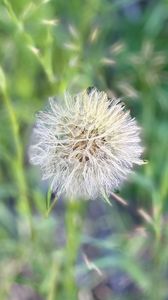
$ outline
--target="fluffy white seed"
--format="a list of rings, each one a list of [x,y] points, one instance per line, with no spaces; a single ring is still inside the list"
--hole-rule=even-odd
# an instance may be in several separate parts
[[[33,131],[33,145],[31,145],[29,153],[31,163],[35,165],[39,165],[42,171],[43,179],[51,179],[51,188],[59,196],[62,194],[67,197],[97,198],[103,193],[109,195],[111,191],[118,188],[131,171],[134,164],[142,164],[143,162],[140,157],[143,151],[140,141],[140,130],[135,120],[131,118],[129,111],[125,111],[124,105],[117,99],[109,99],[106,93],[98,91],[97,89],[90,89],[73,96],[66,94],[62,103],[57,102],[54,98],[50,98],[50,110],[38,113],[36,125]]]

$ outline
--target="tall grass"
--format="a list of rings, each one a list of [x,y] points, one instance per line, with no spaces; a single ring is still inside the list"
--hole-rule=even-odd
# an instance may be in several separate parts
[[[168,114],[167,61],[167,31],[168,1],[147,1],[143,4],[136,1],[102,1],[98,0],[82,1],[78,0],[66,1],[37,1],[1,0],[0,5],[0,159],[0,265],[1,269],[0,282],[0,299],[13,299],[20,289],[24,293],[33,294],[47,300],[61,299],[101,299],[100,287],[107,287],[106,282],[112,282],[104,294],[104,299],[166,299],[168,293],[167,280],[168,256],[167,252],[168,242],[167,219],[168,173],[167,135],[168,127],[167,118]],[[46,218],[46,209],[48,184],[41,181],[37,170],[29,165],[27,151],[36,112],[44,107],[49,96],[58,96],[68,89],[72,92],[81,91],[89,86],[95,86],[123,99],[143,128],[143,141],[146,148],[144,158],[149,162],[138,170],[120,192],[120,196],[129,203],[127,208],[112,201],[112,206],[100,200],[86,203],[80,202],[67,204],[60,198]],[[121,280],[124,284],[118,285]]]

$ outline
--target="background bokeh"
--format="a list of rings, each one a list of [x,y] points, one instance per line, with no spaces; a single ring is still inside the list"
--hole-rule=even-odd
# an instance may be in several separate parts
[[[111,300],[134,299],[164,300],[168,298],[168,159],[168,0],[73,0],[69,1],[61,0],[0,0],[0,7],[0,299],[19,300]],[[48,215],[46,206],[54,197],[48,193],[48,183],[41,181],[39,171],[34,167],[30,166],[27,153],[36,112],[44,108],[49,97],[62,95],[66,90],[75,93],[90,86],[94,86],[122,99],[143,128],[144,159],[148,163],[138,169],[117,194],[130,204],[126,207],[111,199],[111,206],[102,199],[87,202],[65,203],[63,199],[59,200]]]

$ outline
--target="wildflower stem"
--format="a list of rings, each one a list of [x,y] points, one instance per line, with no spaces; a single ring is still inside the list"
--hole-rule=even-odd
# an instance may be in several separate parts
[[[52,262],[51,271],[50,284],[49,292],[48,295],[47,300],[55,300],[56,298],[56,297],[58,290],[59,273],[61,270],[60,271],[61,263],[61,257],[58,257],[54,255]]]
[[[3,90],[2,88],[2,93],[4,104],[8,113],[11,126],[11,131],[12,131],[15,148],[15,151],[16,155],[13,164],[14,174],[16,178],[18,189],[18,201],[17,203],[18,207],[18,211],[26,216],[28,213],[29,219],[31,236],[32,234],[32,227],[31,214],[31,210],[27,195],[27,188],[23,164],[23,152],[21,143],[19,135],[19,125],[12,104],[8,95],[7,90],[5,87]]]
[[[76,201],[72,200],[67,202],[66,218],[67,240],[66,248],[65,251],[66,255],[65,272],[64,282],[66,294],[66,296],[65,300],[74,299],[78,299],[77,294],[78,293],[76,284],[75,279],[75,262],[77,257],[77,253],[79,246],[81,233],[80,235],[80,230],[82,226],[82,223],[81,208],[83,208],[80,201]]]

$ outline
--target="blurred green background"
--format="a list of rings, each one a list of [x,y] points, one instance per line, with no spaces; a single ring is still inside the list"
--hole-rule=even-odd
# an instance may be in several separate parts
[[[19,300],[96,300],[145,299],[155,300],[168,299],[168,207],[167,203],[168,189],[168,17],[168,0],[145,0],[141,1],[129,0],[37,0],[33,1],[23,0],[0,0],[0,7],[0,220],[0,299]],[[62,95],[67,89],[74,94],[89,86],[94,86],[122,99],[143,128],[143,142],[145,146],[144,158],[148,163],[139,168],[118,193],[130,204],[125,208],[113,201],[111,206],[102,200],[66,204],[63,199],[59,199],[52,211],[46,217],[46,208],[48,184],[41,181],[39,171],[29,164],[27,153],[36,112],[44,108],[49,97]]]

